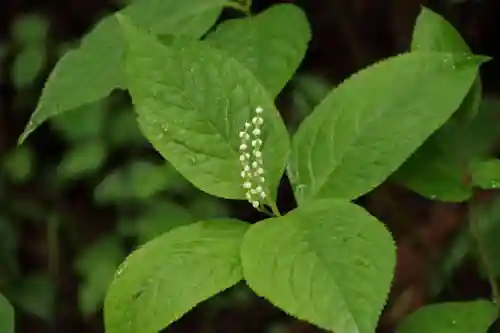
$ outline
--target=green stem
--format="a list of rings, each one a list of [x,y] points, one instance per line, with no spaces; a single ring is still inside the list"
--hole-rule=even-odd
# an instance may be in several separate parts
[[[271,209],[271,210],[274,215],[278,217],[282,216],[275,202],[271,200],[268,200],[268,204]]]
[[[500,289],[496,280],[494,270],[492,264],[488,255],[487,250],[481,238],[481,233],[479,229],[479,222],[476,214],[472,213],[470,215],[470,227],[472,236],[475,238],[480,259],[484,268],[485,268],[488,279],[491,289],[494,302],[496,304],[498,311],[499,316],[500,314]]]

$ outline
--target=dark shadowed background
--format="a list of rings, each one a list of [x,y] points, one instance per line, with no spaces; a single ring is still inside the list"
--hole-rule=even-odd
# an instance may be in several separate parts
[[[140,134],[126,96],[117,92],[109,98],[53,119],[36,131],[22,147],[16,147],[16,141],[35,108],[44,81],[59,57],[102,17],[123,5],[126,0],[0,0],[0,289],[16,307],[17,333],[47,333],[52,332],[103,333],[101,304],[107,285],[117,266],[134,247],[171,228],[205,218],[230,215],[249,221],[263,218],[246,203],[218,200],[196,190],[163,161]],[[443,15],[460,31],[474,52],[500,58],[500,0],[306,0],[294,2],[307,12],[313,32],[310,48],[297,75],[276,101],[291,131],[329,89],[352,73],[376,61],[408,49],[413,26],[422,4]],[[380,323],[380,332],[392,332],[395,325],[408,313],[426,303],[448,300],[465,300],[489,296],[489,285],[470,257],[459,260],[449,272],[441,267],[466,222],[467,204],[451,204],[432,202],[389,181],[358,201],[388,225],[398,242],[398,265],[389,302]],[[289,317],[253,294],[243,285],[239,285],[202,304],[165,331],[175,333],[312,333],[320,330]],[[482,67],[483,87],[492,108],[500,108],[496,96],[500,91],[500,62],[495,59]],[[281,187],[280,209],[287,211],[295,206],[287,181]],[[258,12],[280,1],[254,0],[253,11]],[[488,200],[499,194],[492,191],[476,193],[475,200]]]

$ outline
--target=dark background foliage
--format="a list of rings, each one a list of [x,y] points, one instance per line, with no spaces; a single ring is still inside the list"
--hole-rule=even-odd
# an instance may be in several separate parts
[[[168,230],[180,220],[186,223],[192,219],[229,214],[250,222],[261,218],[247,203],[215,200],[199,193],[167,167],[137,132],[124,115],[127,101],[124,96],[115,93],[104,107],[106,115],[101,122],[97,147],[106,146],[103,158],[94,158],[101,152],[94,144],[95,137],[70,138],[64,130],[72,121],[45,125],[30,138],[25,150],[16,147],[16,140],[34,109],[44,81],[67,43],[74,42],[105,14],[121,7],[120,2],[111,0],[1,0],[0,8],[0,139],[0,290],[15,300],[18,333],[81,332],[92,333],[102,332],[102,313],[96,309],[82,310],[81,299],[87,285],[99,295],[99,280],[105,283],[127,251],[160,231]],[[493,0],[304,0],[294,2],[305,10],[312,26],[313,38],[298,77],[289,84],[278,100],[278,106],[292,130],[328,88],[339,83],[351,73],[376,61],[408,49],[414,22],[422,4],[444,16],[460,31],[475,53],[486,54],[500,60],[500,1]],[[449,300],[467,300],[490,295],[489,285],[470,257],[459,261],[450,273],[441,266],[467,221],[468,204],[449,204],[433,202],[390,182],[386,183],[358,201],[388,225],[398,242],[398,264],[390,298],[380,324],[380,332],[393,332],[394,327],[405,315],[426,303]],[[166,331],[171,332],[221,332],[312,333],[320,330],[287,316],[240,285],[200,305]],[[45,57],[29,84],[19,84],[21,74],[13,69],[26,46],[13,36],[13,27],[25,14],[38,14],[49,25],[48,34],[36,47]],[[137,183],[146,184],[145,173],[156,175],[146,187],[113,188],[96,195],[96,190],[113,170],[140,170],[122,173],[119,183],[133,184],[134,175],[139,174]],[[485,95],[493,97],[500,91],[500,61],[494,60],[483,66],[482,73]],[[168,220],[167,225],[151,224],[153,230],[144,230],[137,226],[146,218],[145,214],[167,205],[152,220]],[[279,207],[285,212],[295,206],[288,183],[283,182]],[[88,148],[74,154],[84,158],[66,169],[60,165],[65,156],[82,145]],[[498,193],[482,191],[475,194],[474,200],[480,202],[493,200]],[[256,13],[280,1],[254,0],[253,8]],[[116,195],[128,191],[136,193],[133,198]]]

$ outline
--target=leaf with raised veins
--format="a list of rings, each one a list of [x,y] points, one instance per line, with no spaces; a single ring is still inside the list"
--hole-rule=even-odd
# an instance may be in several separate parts
[[[416,52],[401,55],[387,59],[358,72],[332,91],[300,126],[293,140],[289,174],[299,204],[321,198],[333,198],[354,199],[368,192],[380,184],[400,166],[414,151],[456,111],[474,81],[479,65],[485,61],[485,57],[434,52]]]
[[[460,202],[468,199],[472,194],[472,183],[468,181],[469,175],[470,154],[466,153],[473,137],[467,138],[478,128],[476,119],[479,111],[482,97],[481,81],[479,75],[453,118],[449,121],[421,146],[415,153],[398,171],[395,178],[404,185],[424,196],[443,201]],[[447,52],[461,54],[471,54],[471,50],[455,28],[441,16],[426,8],[423,8],[416,22],[412,42],[412,51],[430,51]]]
[[[242,279],[239,251],[243,236],[248,228],[247,224],[231,218],[199,222],[188,226],[175,229],[147,243],[131,254],[119,268],[105,298],[104,316],[106,333],[156,333],[169,325],[201,302],[234,285]]]
[[[246,68],[233,59],[218,51],[205,42],[178,38],[168,47],[160,43],[155,37],[137,29],[122,17],[124,33],[130,46],[127,57],[126,71],[129,79],[128,85],[137,114],[140,127],[145,136],[152,144],[184,177],[201,190],[216,196],[232,199],[245,199],[245,191],[242,187],[239,132],[243,130],[245,122],[251,121],[257,107],[263,107],[262,147],[267,193],[273,196],[282,175],[289,151],[289,136],[280,115],[265,89]]]
[[[337,333],[373,333],[388,294],[396,259],[395,246],[390,234],[380,222],[360,207],[348,202],[337,200],[321,200],[299,208],[282,217],[267,219],[251,226],[244,238],[241,251],[244,278],[254,291],[291,315],[314,324],[321,328]]]
[[[496,317],[496,308],[494,304],[488,301],[482,300],[477,301],[445,303],[426,306],[416,311],[408,316],[397,329],[397,333],[472,333],[486,333]]]
[[[229,20],[219,25],[215,31],[209,34],[205,40],[209,42],[217,48],[226,52],[248,68],[264,86],[272,97],[276,97],[293,75],[305,55],[311,34],[307,19],[303,11],[297,6],[290,4],[278,4],[258,15],[246,18]]]
[[[48,119],[61,113],[108,96],[114,89],[125,88],[125,81],[123,57],[126,47],[126,43],[120,31],[119,24],[114,16],[110,16],[99,22],[83,39],[80,46],[64,55],[57,64],[47,80],[36,109],[19,141],[21,142],[42,123]],[[129,17],[138,25],[160,35],[164,34],[183,35],[198,37],[204,34],[215,22],[226,0],[144,0],[131,4],[119,12]]]

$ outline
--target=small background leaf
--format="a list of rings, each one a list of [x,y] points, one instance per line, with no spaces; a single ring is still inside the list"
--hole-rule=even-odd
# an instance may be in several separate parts
[[[75,179],[95,171],[99,169],[103,164],[106,158],[107,154],[106,148],[103,143],[97,140],[93,140],[76,146],[65,155],[64,158],[58,166],[57,171],[58,175],[64,179]]]
[[[330,331],[339,333],[350,332],[373,333],[388,294],[395,264],[395,246],[390,234],[381,223],[361,208],[351,203],[334,200],[321,200],[297,209],[283,217],[265,220],[252,226],[245,236],[241,250],[244,278],[254,291],[288,313]]]
[[[418,310],[406,318],[397,330],[397,333],[472,333],[486,333],[489,327],[496,318],[496,308],[493,303],[486,301],[471,301],[467,302],[445,303],[426,306]]]
[[[107,333],[155,333],[174,322],[200,302],[237,283],[242,277],[239,254],[240,244],[248,225],[237,220],[224,219],[200,222],[176,229],[153,240],[131,254],[119,268],[105,300],[105,324]]]
[[[43,69],[45,65],[46,57],[46,53],[45,44],[40,46],[30,46],[23,48],[19,54],[17,54],[13,64],[11,74],[12,82],[16,89],[20,90],[25,89],[32,85]]]
[[[157,164],[146,161],[136,161],[124,167],[116,170],[109,174],[96,188],[94,192],[94,196],[97,201],[101,203],[108,203],[119,202],[123,200],[143,200],[150,197],[167,188],[171,184],[171,180],[175,180],[176,174],[170,167],[164,164]]]
[[[76,259],[75,268],[78,274],[83,280],[78,291],[78,304],[80,312],[85,316],[89,316],[101,308],[107,290],[113,278],[117,268],[125,257],[125,252],[118,238],[113,236],[108,236],[87,247]]]
[[[48,35],[49,25],[48,19],[38,14],[31,13],[33,14],[26,14],[17,18],[11,28],[11,35],[15,42],[22,45],[43,45]]]

